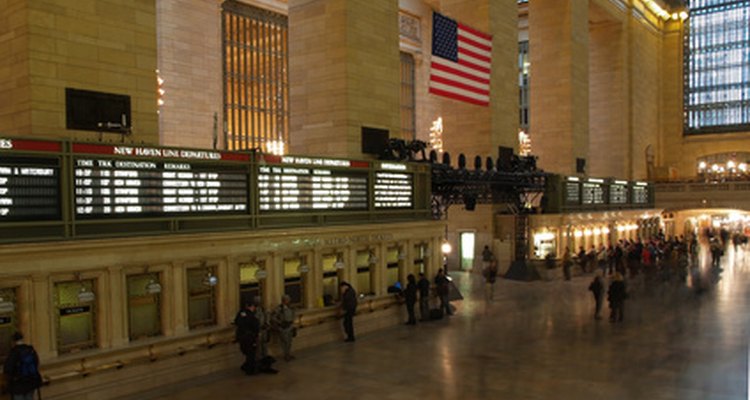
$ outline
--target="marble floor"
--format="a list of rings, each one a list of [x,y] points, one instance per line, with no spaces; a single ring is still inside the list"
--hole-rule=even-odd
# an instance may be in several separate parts
[[[579,277],[570,282],[559,281],[526,283],[502,280],[496,286],[495,301],[489,304],[484,301],[481,277],[467,273],[453,273],[466,299],[455,303],[458,314],[447,319],[410,326],[399,326],[358,338],[356,343],[334,343],[298,352],[295,362],[278,362],[279,375],[243,376],[238,369],[174,387],[165,387],[138,397],[170,400],[221,398],[250,399],[586,399],[748,399],[748,329],[750,325],[750,252],[730,250],[723,261],[724,270],[717,282],[709,280],[710,289],[698,295],[691,278],[686,284],[649,285],[636,280],[630,281],[624,322],[619,325],[593,319],[593,300],[587,289],[591,277]],[[704,260],[701,271],[707,274]]]

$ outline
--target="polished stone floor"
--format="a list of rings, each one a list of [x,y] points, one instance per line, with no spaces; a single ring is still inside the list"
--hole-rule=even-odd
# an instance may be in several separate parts
[[[630,296],[626,305],[624,323],[616,324],[593,320],[593,300],[587,289],[591,277],[580,277],[568,282],[561,281],[525,283],[501,280],[497,285],[495,300],[489,305],[483,300],[481,277],[466,273],[453,274],[467,299],[456,303],[457,315],[448,319],[411,326],[398,326],[373,334],[360,336],[355,344],[337,343],[297,352],[297,361],[278,363],[279,375],[243,376],[238,369],[175,387],[166,387],[140,398],[179,399],[232,398],[237,399],[652,399],[748,399],[748,330],[750,326],[750,253],[730,249],[723,261],[724,270],[717,282],[712,282],[705,266],[701,267],[711,288],[698,295],[691,278],[686,284],[649,285],[636,280],[629,282]]]

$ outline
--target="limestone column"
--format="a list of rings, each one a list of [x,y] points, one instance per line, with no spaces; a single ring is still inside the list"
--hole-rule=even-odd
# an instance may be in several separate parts
[[[547,171],[565,174],[576,173],[576,158],[588,159],[589,129],[589,18],[589,0],[535,0],[529,2],[529,48],[531,68],[530,89],[530,130],[534,154],[539,156],[539,166]]]
[[[398,0],[289,0],[289,45],[290,115],[290,153],[348,157],[361,157],[361,131],[363,126],[388,130],[391,137],[398,137],[400,126],[400,68],[398,14]]]
[[[31,276],[32,281],[31,288],[32,301],[30,302],[32,309],[31,318],[29,326],[33,329],[31,332],[32,336],[31,340],[42,360],[49,359],[55,356],[56,347],[56,333],[53,327],[54,313],[52,302],[51,283],[47,274],[35,274]]]
[[[172,271],[171,290],[173,294],[172,299],[172,324],[174,336],[189,332],[188,321],[188,298],[186,264],[181,264],[173,266]]]
[[[102,277],[103,280],[108,278],[108,283],[101,285],[105,291],[100,291],[101,295],[108,294],[109,305],[108,309],[111,310],[109,320],[104,322],[110,324],[109,333],[109,341],[112,347],[118,347],[123,346],[129,342],[128,321],[128,298],[126,281],[121,267],[111,267],[107,269],[108,274]]]

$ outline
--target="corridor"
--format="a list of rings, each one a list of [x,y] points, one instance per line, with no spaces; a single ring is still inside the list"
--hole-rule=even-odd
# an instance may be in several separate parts
[[[169,400],[220,398],[267,399],[580,399],[748,399],[748,327],[750,323],[750,251],[733,251],[731,245],[722,261],[724,270],[717,281],[701,266],[710,288],[700,294],[694,287],[698,282],[645,284],[637,279],[628,282],[630,296],[626,303],[624,323],[618,324],[593,319],[593,299],[587,289],[591,276],[579,277],[570,282],[561,281],[525,283],[505,280],[498,281],[494,302],[485,304],[481,276],[474,274],[452,273],[466,299],[455,303],[458,314],[447,319],[410,326],[397,326],[374,334],[359,336],[357,343],[334,343],[297,352],[295,362],[278,362],[279,375],[243,376],[239,368],[175,387],[165,387],[144,397]]]

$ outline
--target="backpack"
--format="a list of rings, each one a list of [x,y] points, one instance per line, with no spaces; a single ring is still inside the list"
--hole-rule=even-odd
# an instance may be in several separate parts
[[[31,346],[25,345],[19,345],[17,351],[17,356],[13,373],[12,372],[14,386],[20,386],[30,390],[38,388],[42,382],[41,376],[39,373],[37,357],[35,350]]]

